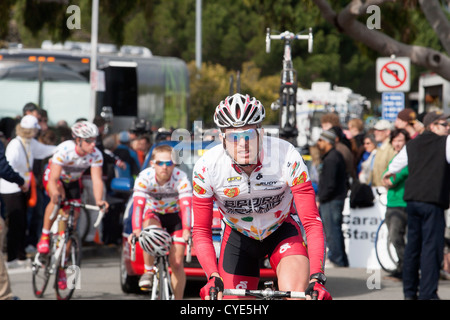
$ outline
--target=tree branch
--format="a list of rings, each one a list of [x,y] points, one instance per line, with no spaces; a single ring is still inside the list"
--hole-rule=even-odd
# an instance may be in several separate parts
[[[438,36],[442,45],[449,55],[450,53],[450,24],[440,5],[439,1],[435,0],[419,0],[419,3],[426,18]]]
[[[390,37],[385,34],[374,29],[368,29],[367,26],[356,20],[361,10],[357,9],[358,4],[361,5],[360,0],[354,0],[344,9],[338,14],[332,9],[327,0],[314,0],[325,19],[339,29],[343,33],[360,42],[384,56],[389,56],[394,55],[398,57],[409,57],[412,63],[426,68],[440,75],[444,78],[450,81],[450,58],[444,54],[430,48],[420,46],[408,45],[400,42]]]

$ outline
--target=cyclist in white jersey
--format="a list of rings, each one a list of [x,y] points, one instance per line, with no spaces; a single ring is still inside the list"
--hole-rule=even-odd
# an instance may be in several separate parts
[[[186,243],[190,236],[191,223],[192,187],[186,173],[176,168],[172,158],[172,147],[165,145],[161,145],[154,148],[151,156],[150,167],[143,170],[137,178],[134,185],[133,200],[132,228],[133,232],[128,239],[130,244],[133,234],[139,236],[142,229],[152,225],[164,228],[172,235],[173,241],[169,253],[169,262],[172,272],[171,277],[175,299],[182,299],[186,282],[186,278],[183,261]],[[147,252],[143,251],[145,273],[141,277],[139,283],[140,288],[145,291],[151,289],[152,284],[154,257]]]
[[[54,220],[50,220],[53,209],[60,199],[73,200],[77,200],[81,203],[81,176],[90,166],[95,201],[97,206],[104,206],[108,209],[108,203],[103,200],[103,187],[102,172],[103,158],[101,152],[95,147],[95,143],[98,132],[97,127],[92,123],[85,121],[75,123],[72,127],[72,135],[74,140],[65,141],[58,145],[57,150],[49,161],[49,164],[44,173],[43,182],[44,187],[50,197],[50,201],[46,208],[41,239],[38,245],[38,252],[46,255],[49,251],[49,233]],[[80,209],[76,210],[75,221],[77,221]],[[69,208],[63,208],[64,211]]]
[[[315,292],[319,299],[332,299],[325,287],[326,278],[324,274],[325,240],[322,224],[315,201],[315,195],[306,166],[301,156],[291,144],[278,138],[264,137],[260,125],[265,115],[264,107],[259,101],[246,95],[236,94],[227,98],[217,106],[214,117],[215,123],[221,130],[222,144],[207,151],[195,165],[193,175],[193,209],[194,215],[193,238],[196,251],[203,253],[197,256],[209,280],[200,293],[202,299],[208,299],[211,286],[218,288],[220,300],[224,288],[257,289],[259,278],[259,261],[268,255],[272,268],[277,272],[279,290],[292,291],[305,291],[309,297]],[[225,223],[225,228],[218,264],[212,240],[211,229],[213,199],[217,205]],[[305,230],[308,246],[304,242],[299,224],[299,217]],[[293,208],[293,200],[295,200],[298,216]]]

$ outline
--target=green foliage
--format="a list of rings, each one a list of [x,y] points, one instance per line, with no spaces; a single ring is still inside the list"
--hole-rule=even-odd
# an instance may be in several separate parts
[[[341,86],[346,86],[369,97],[378,95],[375,91],[374,65],[378,54],[338,32],[336,28],[325,21],[312,1],[308,0],[238,0],[214,1],[202,0],[202,68],[199,75],[193,62],[188,63],[191,74],[190,103],[190,119],[194,120],[200,117],[212,124],[212,112],[219,101],[229,94],[229,78],[240,70],[242,91],[250,93],[262,101],[268,111],[268,122],[276,124],[276,113],[270,112],[270,104],[276,99],[282,62],[283,46],[282,41],[273,41],[269,55],[265,51],[265,30],[301,32],[313,26],[314,34],[314,53],[308,54],[306,41],[293,42],[292,51],[294,66],[298,72],[299,87],[309,87],[313,81],[328,81]],[[99,42],[148,46],[155,55],[175,56],[191,62],[195,59],[195,0],[109,0],[100,2],[99,31]],[[55,41],[73,40],[90,41],[91,0],[71,0],[70,3],[81,7],[82,29],[73,31],[67,29],[65,23],[67,18],[66,9],[69,4],[36,0],[0,0],[0,40],[7,38],[9,17],[17,23],[24,46],[36,46],[49,37]],[[415,0],[387,2],[381,6],[381,31],[402,42],[427,46],[443,52],[442,46],[428,23]],[[348,0],[328,1],[336,12],[348,5]],[[421,71],[412,66],[414,76]],[[359,21],[364,22],[367,16],[362,15]]]

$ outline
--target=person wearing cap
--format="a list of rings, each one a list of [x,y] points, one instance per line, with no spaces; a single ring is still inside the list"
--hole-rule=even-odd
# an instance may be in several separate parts
[[[16,183],[1,179],[0,182],[0,193],[6,209],[6,220],[8,224],[7,243],[8,263],[9,267],[20,266],[26,258],[25,250],[27,223],[27,212],[28,192],[26,192]],[[43,144],[34,139],[40,128],[37,117],[31,115],[25,115],[16,127],[16,137],[10,141],[6,149],[5,155],[11,167],[23,177],[28,188],[33,179],[32,168],[34,159],[43,159],[53,154],[55,147]]]
[[[335,149],[336,135],[333,130],[327,130],[322,132],[317,142],[317,144],[322,156],[322,166],[319,177],[318,198],[320,204],[319,209],[320,215],[323,220],[324,227],[328,249],[328,258],[331,263],[340,267],[348,267],[348,259],[346,254],[342,226],[343,217],[342,214],[347,193],[347,187],[346,183],[347,179],[346,165],[342,154]]]
[[[443,259],[445,223],[444,211],[449,208],[450,196],[450,151],[449,124],[448,120],[450,116],[439,111],[427,113],[423,120],[425,131],[421,134],[407,143],[389,165],[383,179],[387,180],[408,165],[409,175],[405,183],[404,199],[407,204],[406,209],[408,217],[408,225],[407,242],[404,255],[403,282],[403,290],[405,299],[438,299],[437,291],[441,265]]]
[[[139,174],[140,170],[140,166],[138,156],[135,150],[130,147],[130,134],[126,131],[121,131],[118,136],[119,143],[117,147],[114,151],[114,154],[124,161],[126,168],[122,168],[118,167],[117,168],[118,177],[126,177],[132,179],[134,184],[134,178]]]
[[[393,125],[388,120],[382,119],[377,122],[374,127],[374,133],[376,142],[378,143],[377,152],[374,159],[372,173],[372,186],[375,187],[379,186],[383,186],[382,179],[383,174],[387,168],[389,161],[395,156],[395,151],[390,142],[390,136]]]
[[[405,129],[408,133],[411,139],[415,138],[419,133],[418,133],[414,124],[418,121],[416,112],[412,109],[410,108],[406,108],[402,110],[398,113],[398,114],[394,124],[397,129]]]

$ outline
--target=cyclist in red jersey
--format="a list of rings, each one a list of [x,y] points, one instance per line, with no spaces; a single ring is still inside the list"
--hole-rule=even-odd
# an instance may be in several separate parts
[[[44,187],[50,197],[50,201],[45,210],[43,226],[41,238],[37,246],[38,252],[42,254],[49,254],[49,235],[51,227],[56,218],[50,219],[55,205],[57,205],[59,200],[77,200],[81,202],[81,185],[80,178],[84,171],[90,167],[93,186],[93,191],[97,206],[103,207],[107,210],[109,206],[107,202],[103,200],[103,187],[102,172],[103,158],[101,152],[95,147],[95,143],[98,132],[97,127],[92,123],[85,121],[75,123],[72,127],[72,135],[74,139],[62,142],[57,148],[57,150],[49,161],[49,165],[44,173],[43,182]],[[65,279],[60,279],[58,285],[63,289],[65,286]],[[79,216],[79,207],[75,212],[75,225]],[[69,209],[63,207],[64,212]]]
[[[209,281],[200,291],[201,299],[209,299],[209,291],[212,286],[218,288],[220,300],[224,288],[257,289],[259,278],[259,261],[268,255],[272,268],[276,271],[279,290],[288,291],[304,291],[309,299],[314,291],[320,299],[332,299],[325,287],[326,278],[324,274],[325,248],[325,238],[322,224],[315,201],[315,195],[306,165],[301,156],[292,144],[277,138],[264,136],[260,125],[265,116],[264,108],[259,101],[247,95],[235,94],[222,101],[215,110],[214,121],[221,131],[220,136],[222,143],[209,150],[195,164],[193,175],[193,207],[194,217],[193,234],[194,246],[200,263]],[[213,214],[213,200],[217,204],[225,225],[218,264],[212,240],[211,225]],[[300,225],[304,228],[307,241],[307,247],[303,238]],[[294,200],[297,213],[293,208]]]
[[[127,240],[131,243],[133,234],[139,236],[142,229],[152,225],[166,229],[168,233],[172,235],[173,241],[169,253],[169,263],[173,273],[171,277],[175,299],[182,299],[186,282],[186,278],[183,261],[186,243],[190,236],[190,226],[192,199],[192,188],[186,174],[177,168],[172,160],[172,147],[165,145],[161,145],[154,148],[151,156],[150,167],[143,170],[137,178],[134,185],[133,200],[132,228],[133,232]],[[142,291],[150,290],[152,285],[154,257],[143,250],[145,273],[140,277],[139,284]]]

